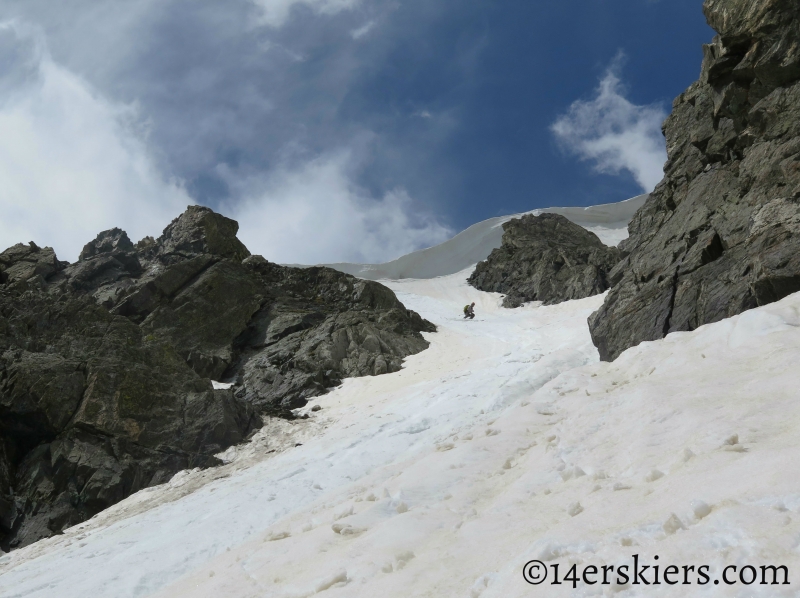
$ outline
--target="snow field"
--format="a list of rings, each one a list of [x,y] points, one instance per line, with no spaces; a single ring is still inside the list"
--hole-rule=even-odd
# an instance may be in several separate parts
[[[800,409],[797,364],[800,360],[800,295],[724,321],[629,350],[613,363],[599,363],[585,320],[602,302],[602,296],[548,307],[530,305],[514,310],[501,309],[499,295],[478,292],[464,283],[468,271],[446,277],[388,282],[403,302],[440,326],[427,351],[408,358],[401,373],[352,380],[308,405],[310,420],[272,422],[248,444],[225,452],[230,464],[213,470],[181,472],[168,484],[138,493],[86,523],[0,559],[0,596],[151,596],[170,597],[431,596],[502,597],[511,596],[800,596],[800,477],[794,474],[800,458]],[[529,586],[522,578],[523,565],[534,558],[561,568],[629,564],[634,553],[647,565],[709,565],[712,580],[728,565],[788,565],[791,586],[608,586]],[[462,306],[476,300],[476,321],[460,319]]]
[[[510,220],[529,214],[555,213],[563,216],[597,235],[604,244],[615,247],[628,236],[627,226],[633,215],[645,202],[649,195],[641,195],[624,201],[581,208],[572,207],[538,209],[527,212],[492,218],[473,225],[441,244],[405,255],[386,263],[374,264],[335,263],[326,265],[340,271],[371,280],[427,279],[454,274],[468,268],[472,269],[476,263],[487,258],[492,250],[501,246],[503,233],[502,225]]]

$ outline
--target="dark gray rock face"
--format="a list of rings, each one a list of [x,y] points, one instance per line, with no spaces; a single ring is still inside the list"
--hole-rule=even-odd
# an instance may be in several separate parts
[[[604,245],[597,236],[560,215],[544,213],[539,216],[529,215],[505,223],[502,246],[492,252],[486,261],[480,262],[468,280],[469,284],[480,290],[507,294],[502,304],[506,307],[517,307],[526,301],[542,301],[547,305],[583,298],[604,292],[608,288],[607,273],[622,259],[619,250]]]
[[[63,270],[66,264],[58,261],[54,251],[50,248],[40,248],[31,242],[28,246],[21,244],[17,244],[0,254],[0,284],[12,284],[27,281],[35,283],[44,283],[45,279],[58,271]]]
[[[388,288],[325,268],[296,269],[278,266],[250,253],[236,238],[237,222],[195,205],[168,226],[159,240],[146,239],[134,245],[120,228],[104,232],[86,246],[75,264],[59,262],[51,248],[17,245],[0,254],[0,545],[5,550],[30,543],[84,520],[142,488],[167,481],[177,470],[218,464],[213,455],[242,440],[269,415],[292,417],[291,411],[350,376],[374,375],[400,370],[402,358],[428,347],[420,331],[434,331],[433,325],[405,308]],[[210,380],[232,381],[231,389],[215,391]]]
[[[323,393],[327,387],[339,384],[342,378],[381,374],[399,371],[404,357],[421,351],[429,345],[420,335],[420,331],[435,332],[435,326],[412,311],[406,309],[390,289],[372,281],[361,280],[328,268],[289,268],[270,263],[260,256],[251,256],[242,263],[272,295],[262,302],[245,329],[233,340],[236,359],[226,372],[226,378],[242,384],[236,394],[270,412],[291,409],[305,405],[308,398]]]
[[[780,299],[800,289],[800,61],[800,5],[794,0],[705,0],[704,9],[708,22],[720,34],[705,48],[701,79],[674,101],[673,112],[664,124],[669,159],[665,166],[665,177],[629,224],[630,237],[619,247],[629,254],[610,274],[614,285],[601,309],[590,318],[591,334],[603,360],[613,360],[624,350],[643,341],[660,339],[672,331],[687,331]]]

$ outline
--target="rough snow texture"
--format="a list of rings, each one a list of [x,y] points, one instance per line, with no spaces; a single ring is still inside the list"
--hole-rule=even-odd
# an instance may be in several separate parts
[[[502,246],[492,251],[487,260],[479,262],[468,280],[469,284],[480,290],[505,294],[502,306],[513,308],[530,301],[542,301],[546,306],[573,299],[582,299],[608,290],[607,274],[620,260],[622,255],[617,248],[605,246],[595,234],[573,223],[561,215],[547,214],[527,215],[504,224]]]
[[[465,271],[450,277],[390,283],[400,299],[439,325],[427,351],[408,358],[404,370],[384,376],[346,380],[342,387],[315,400],[310,420],[273,421],[248,444],[225,451],[223,467],[179,473],[167,484],[137,493],[87,522],[0,559],[0,597],[299,597],[321,592],[330,597],[427,596],[501,597],[618,595],[625,596],[796,596],[795,586],[593,586],[529,586],[522,580],[522,564],[536,558],[561,567],[629,563],[634,553],[650,564],[710,565],[713,579],[727,564],[788,565],[793,583],[800,568],[800,479],[788,469],[800,453],[796,366],[800,359],[800,296],[795,295],[724,321],[633,348],[612,363],[599,362],[586,327],[586,317],[602,303],[602,296],[545,307],[533,303],[512,311],[500,308],[500,297],[467,287]],[[475,300],[477,319],[466,322],[457,317],[462,305]]]
[[[453,274],[474,265],[488,257],[493,249],[500,248],[502,241],[504,224],[527,214],[539,215],[545,213],[558,214],[596,234],[604,244],[614,247],[628,236],[627,226],[634,214],[645,202],[647,194],[624,201],[581,208],[549,208],[489,219],[475,224],[442,244],[406,255],[385,264],[361,264],[339,263],[326,265],[337,270],[370,280],[415,278],[424,279]]]
[[[630,237],[620,248],[631,254],[610,275],[612,288],[603,307],[591,321],[592,335],[602,358],[612,360],[628,347],[678,331],[686,331],[780,299],[800,289],[800,25],[800,4],[795,0],[706,0],[704,8],[709,24],[720,33],[706,49],[700,79],[675,100],[672,113],[664,125],[668,154],[664,178],[630,223]]]

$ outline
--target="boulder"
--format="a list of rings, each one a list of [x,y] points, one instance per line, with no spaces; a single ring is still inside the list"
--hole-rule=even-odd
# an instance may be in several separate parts
[[[250,255],[249,250],[237,239],[238,226],[237,222],[214,212],[208,208],[200,206],[189,206],[186,211],[166,228],[157,242],[158,252],[162,255],[168,255],[173,254],[185,257],[200,254],[208,254],[239,261]]]
[[[505,294],[503,307],[517,307],[527,301],[541,301],[548,306],[567,300],[583,298],[604,292],[608,287],[607,274],[622,257],[616,248],[605,246],[596,235],[560,215],[544,213],[538,216],[528,215],[509,221],[502,226],[504,231],[501,248],[494,249],[486,261],[480,262],[468,280],[469,284],[480,290]]]
[[[611,361],[626,349],[641,342],[657,340],[674,331],[687,331],[780,299],[800,289],[800,4],[789,0],[705,0],[704,9],[709,24],[720,34],[705,49],[700,79],[675,100],[672,113],[664,124],[668,155],[664,178],[629,224],[630,237],[619,246],[627,256],[609,275],[613,286],[603,306],[589,320],[592,337],[602,359]]]
[[[119,228],[115,228],[110,230],[99,233],[95,240],[85,245],[79,257],[79,261],[84,261],[97,255],[102,254],[127,253],[134,251],[134,247],[127,234]]]
[[[279,266],[249,252],[236,237],[237,222],[194,205],[167,227],[159,239],[147,238],[134,245],[121,229],[106,230],[85,246],[76,264],[59,263],[52,250],[18,244],[0,255],[0,512],[0,547],[6,550],[31,543],[78,523],[143,488],[164,482],[181,469],[219,464],[214,455],[241,441],[268,416],[294,417],[291,411],[351,376],[375,375],[400,370],[403,357],[423,350],[428,344],[420,333],[436,327],[404,307],[388,288],[325,268],[302,269]],[[232,388],[216,390],[211,380],[232,382]]]
[[[59,262],[53,249],[48,247],[41,248],[32,242],[28,245],[17,244],[0,253],[0,284],[25,283],[29,281],[38,281],[43,282],[52,275],[63,269],[66,264]]]

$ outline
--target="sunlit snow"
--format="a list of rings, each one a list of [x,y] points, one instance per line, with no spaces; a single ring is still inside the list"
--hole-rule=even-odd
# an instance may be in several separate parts
[[[329,597],[681,596],[795,596],[800,578],[800,479],[794,467],[800,460],[800,406],[797,369],[800,358],[800,294],[703,328],[630,349],[613,363],[599,363],[585,320],[604,301],[602,296],[545,307],[533,303],[514,310],[500,308],[500,295],[479,292],[466,285],[468,270],[442,278],[388,281],[402,301],[438,325],[429,349],[407,359],[402,372],[350,380],[308,405],[309,420],[272,420],[251,442],[223,453],[224,467],[178,473],[169,484],[142,491],[85,523],[0,559],[0,597],[299,597],[320,593]],[[522,566],[533,558],[562,567],[629,563],[633,553],[652,564],[709,565],[712,579],[727,565],[788,565],[792,586],[569,586],[530,586],[522,579]],[[476,320],[464,321],[459,314],[464,304],[476,301]]]
[[[621,202],[584,207],[546,208],[523,213],[491,218],[475,224],[443,243],[405,255],[387,263],[370,264],[337,263],[328,265],[336,269],[359,277],[373,280],[419,278],[423,279],[453,274],[472,267],[477,262],[486,259],[492,250],[501,246],[503,234],[502,224],[526,214],[552,213],[561,215],[596,234],[605,245],[615,246],[628,236],[627,226],[633,215],[645,202],[649,195],[641,195]]]

